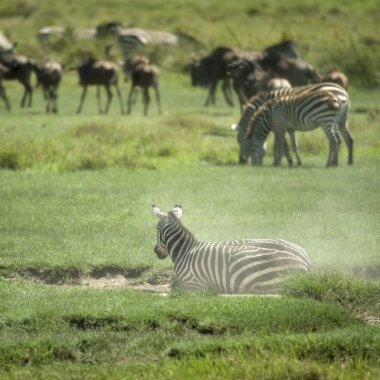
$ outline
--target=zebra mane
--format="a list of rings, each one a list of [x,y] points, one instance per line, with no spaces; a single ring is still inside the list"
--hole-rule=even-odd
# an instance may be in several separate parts
[[[174,220],[177,225],[180,226],[181,229],[186,232],[187,236],[192,239],[196,239],[193,233],[186,227],[182,224],[181,220],[177,217],[173,211],[169,211],[166,216],[166,218],[171,218],[169,219]]]

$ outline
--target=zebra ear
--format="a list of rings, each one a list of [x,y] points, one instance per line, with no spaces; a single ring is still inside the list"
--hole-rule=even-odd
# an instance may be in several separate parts
[[[176,204],[173,209],[172,211],[175,216],[179,219],[183,214],[182,206],[177,204]]]
[[[159,218],[160,219],[164,216],[164,212],[163,214],[160,209],[158,207],[153,204],[152,203],[152,208],[153,214]]]

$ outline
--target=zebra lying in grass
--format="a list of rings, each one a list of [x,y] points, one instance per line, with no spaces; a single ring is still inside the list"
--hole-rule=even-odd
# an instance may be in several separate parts
[[[183,226],[179,219],[182,215],[182,206],[176,205],[170,213],[161,212],[159,208],[152,205],[154,214],[159,220],[157,227],[157,242],[154,251],[159,259],[164,259],[169,255],[174,263],[175,283],[179,288],[192,290],[201,289],[230,294],[243,293],[272,293],[279,290],[279,286],[286,275],[295,272],[307,272],[310,268],[310,260],[304,249],[292,242],[280,239],[247,239],[219,242],[206,242],[198,240],[187,228]]]
[[[245,107],[238,123],[230,126],[233,130],[237,131],[237,140],[240,146],[239,159],[239,163],[246,163],[252,156],[250,149],[250,142],[247,138],[247,134],[253,119],[258,109],[271,99],[281,99],[282,97],[290,95],[305,94],[313,92],[328,92],[336,96],[343,102],[348,102],[348,93],[340,86],[333,83],[319,83],[304,86],[285,88],[267,92],[262,92],[251,98]],[[346,142],[349,147],[349,158],[348,163],[352,165],[352,157],[353,141],[348,131],[348,108],[346,117],[342,119],[339,128],[345,138]],[[292,146],[296,156],[297,165],[301,165],[301,160],[298,151],[298,147],[294,129],[289,128],[288,132],[291,138]],[[286,142],[284,146],[289,164],[292,162]],[[339,136],[336,132],[335,136],[339,144]]]
[[[338,158],[340,141],[338,136],[337,127],[343,136],[349,150],[348,159],[348,164],[353,164],[353,140],[347,126],[347,121],[349,106],[349,101],[348,97],[339,97],[332,93],[328,92],[311,92],[284,96],[278,99],[272,99],[265,103],[255,114],[246,135],[248,143],[243,145],[246,149],[245,155],[251,154],[253,164],[260,165],[265,154],[264,145],[268,135],[272,130],[275,134],[275,145],[276,149],[274,162],[275,166],[280,164],[285,137],[286,130],[299,131],[311,131],[318,127],[322,128],[329,142],[329,152],[326,167],[338,165]]]

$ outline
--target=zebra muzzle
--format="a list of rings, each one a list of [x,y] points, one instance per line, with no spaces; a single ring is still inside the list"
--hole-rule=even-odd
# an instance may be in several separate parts
[[[154,251],[159,259],[163,260],[164,259],[169,255],[165,252],[164,253],[161,251],[159,246],[155,246]]]

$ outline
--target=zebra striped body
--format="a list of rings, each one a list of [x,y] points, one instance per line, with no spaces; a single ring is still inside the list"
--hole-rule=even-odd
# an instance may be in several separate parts
[[[239,161],[242,163],[247,162],[251,152],[247,152],[247,146],[249,142],[246,135],[253,118],[260,107],[270,100],[275,99],[280,99],[285,96],[300,95],[315,92],[329,92],[334,95],[343,102],[348,99],[348,94],[342,87],[334,83],[327,83],[327,82],[296,87],[284,88],[272,91],[261,92],[249,100],[244,109],[238,124],[231,125],[231,128],[238,132],[237,138],[240,148]],[[291,142],[297,159],[297,164],[301,163],[300,157],[298,153],[298,147],[294,130],[289,129],[289,133],[291,138]],[[347,121],[346,117],[345,125],[339,126],[339,130],[348,130]],[[343,136],[347,134],[344,132]]]
[[[160,220],[157,226],[157,244],[154,251],[161,260],[169,255],[173,261],[177,287],[185,289],[202,289],[215,291],[219,293],[270,293],[276,291],[285,275],[294,272],[307,272],[310,268],[310,261],[304,249],[292,242],[280,239],[246,239],[222,242],[206,242],[196,239],[190,231],[182,225],[179,219],[182,214],[182,208],[178,205],[169,213],[162,213],[157,207],[153,206],[153,212]]]
[[[349,98],[341,95],[337,96],[329,92],[320,92],[316,92],[295,94],[284,96],[279,99],[272,99],[265,103],[255,114],[246,135],[247,140],[249,143],[245,145],[246,150],[245,154],[251,154],[253,164],[261,164],[265,151],[263,147],[267,137],[271,130],[275,133],[276,143],[275,164],[279,165],[281,158],[281,150],[285,136],[285,131],[290,130],[309,131],[319,127],[323,129],[329,141],[330,150],[326,166],[338,166],[339,138],[337,132],[337,126],[342,134],[347,144],[349,151],[349,158],[348,163],[352,165],[352,156],[353,140],[347,128],[347,120],[349,105]]]
[[[154,44],[172,46],[176,46],[178,43],[178,37],[174,34],[169,32],[163,31],[152,31],[143,29],[135,28],[131,28],[127,29],[123,29],[119,31],[118,39],[118,43],[124,60],[128,59],[134,54],[136,49],[141,46],[149,44]]]

